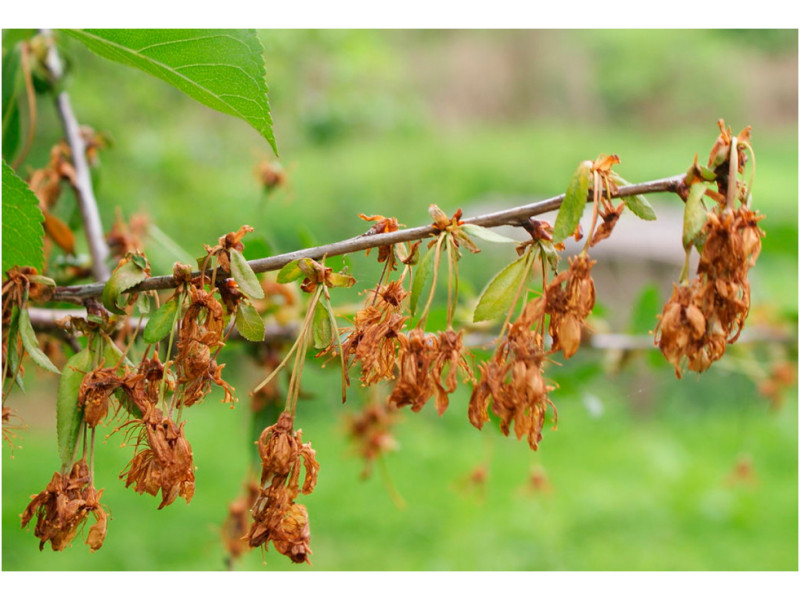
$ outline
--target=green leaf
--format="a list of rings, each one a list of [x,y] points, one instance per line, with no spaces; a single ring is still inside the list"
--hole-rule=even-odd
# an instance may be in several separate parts
[[[19,330],[19,308],[13,305],[11,319],[9,323],[7,332],[8,338],[7,361],[8,377],[15,376],[15,381],[21,391],[25,391],[23,382],[19,372],[19,367],[21,359],[19,348],[19,342],[18,338]]]
[[[21,87],[22,81],[19,68],[21,59],[19,47],[15,46],[3,54],[2,65],[2,156],[10,161],[19,146],[20,132],[20,123],[18,101],[18,91]]]
[[[557,272],[560,260],[560,256],[553,243],[547,240],[539,240],[537,243],[542,256],[546,259],[553,270]]]
[[[246,339],[253,342],[263,342],[265,335],[265,325],[263,319],[256,309],[249,303],[241,302],[236,310],[235,322],[237,329],[242,336]]]
[[[565,196],[558,213],[553,230],[553,241],[557,243],[570,236],[578,225],[587,202],[591,171],[592,161],[585,161],[580,164],[570,180]]]
[[[266,139],[277,154],[269,106],[263,48],[254,30],[124,29],[76,29],[64,31],[102,57],[139,69],[165,81],[202,103],[218,111],[241,118],[252,126]]]
[[[71,357],[66,364],[58,385],[56,414],[58,447],[63,469],[69,468],[73,457],[82,419],[82,410],[78,403],[78,394],[84,375],[91,370],[92,357],[88,347]]]
[[[264,299],[264,292],[256,275],[240,251],[233,249],[228,251],[230,255],[231,274],[238,285],[241,291],[251,298],[256,299]]]
[[[682,239],[684,248],[687,249],[693,244],[697,244],[703,228],[708,218],[707,212],[703,202],[703,197],[707,189],[707,184],[700,182],[696,182],[690,187],[684,210],[683,234]]]
[[[277,282],[283,284],[292,282],[305,276],[300,268],[298,259],[287,264],[282,268],[280,270],[277,275]]]
[[[509,264],[490,281],[480,295],[474,313],[473,322],[477,322],[496,318],[505,315],[509,309],[523,280],[529,272],[530,259],[531,255],[528,253]]]
[[[41,367],[54,373],[59,374],[61,373],[40,348],[31,323],[28,310],[21,310],[19,317],[19,334],[23,342],[23,346],[35,363]]]
[[[312,325],[312,334],[314,347],[319,349],[326,348],[330,345],[333,340],[332,317],[326,305],[322,301],[318,301],[314,313]]]
[[[144,341],[150,344],[155,344],[161,340],[169,334],[175,322],[176,315],[179,308],[178,298],[174,298],[159,307],[148,320],[142,335]]]
[[[623,201],[630,210],[634,214],[641,219],[649,221],[656,220],[656,215],[652,206],[646,198],[642,195],[632,196],[624,197]]]
[[[4,160],[2,167],[2,268],[4,273],[15,266],[31,266],[42,272],[44,259],[43,254],[43,240],[44,232],[42,224],[44,218],[39,207],[39,201],[24,181],[18,177],[11,167]]]
[[[102,303],[105,308],[116,314],[125,314],[119,303],[120,296],[127,291],[143,281],[148,275],[146,268],[143,268],[140,261],[132,259],[121,263],[116,267],[111,276],[105,285],[102,294]],[[136,257],[136,255],[131,255],[131,257]]]
[[[491,229],[473,224],[463,224],[459,226],[461,230],[469,235],[477,237],[486,241],[497,243],[511,243],[516,244],[518,241],[503,235],[497,233]]]
[[[332,272],[327,276],[328,281],[327,284],[330,287],[352,287],[356,282],[355,277],[346,273]]]
[[[437,246],[433,246],[420,261],[415,270],[411,290],[409,305],[410,315],[415,315],[417,304],[421,294],[431,276],[432,272],[433,262],[432,258],[436,251]]]

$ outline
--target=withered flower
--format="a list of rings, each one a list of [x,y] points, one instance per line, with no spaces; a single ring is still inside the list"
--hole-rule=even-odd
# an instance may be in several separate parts
[[[100,365],[85,375],[81,383],[78,393],[78,403],[82,407],[84,420],[89,427],[96,427],[108,414],[110,398],[114,391],[123,385],[125,378],[117,375],[117,367],[103,368],[104,360]]]
[[[250,549],[246,536],[250,525],[249,521],[250,509],[255,503],[260,491],[260,487],[256,481],[248,479],[245,485],[245,494],[229,504],[228,514],[222,526],[221,533],[222,540],[228,555],[226,560],[230,568],[232,562],[237,559]]]
[[[547,286],[545,294],[546,301],[545,312],[550,315],[549,332],[553,340],[552,350],[562,350],[564,357],[568,358],[575,354],[580,344],[581,336],[581,329],[595,302],[595,289],[590,270],[597,261],[592,261],[587,254],[582,253],[570,260],[569,269],[561,273]]]
[[[342,343],[342,351],[346,360],[348,369],[354,363],[358,362],[361,366],[361,381],[365,386],[393,378],[399,337],[408,317],[401,316],[401,306],[404,299],[408,294],[398,280],[381,287],[377,294],[372,294],[372,300],[368,300],[365,308],[356,312],[352,326],[347,337]],[[334,343],[323,352],[334,354],[339,346]]]
[[[362,478],[366,478],[370,475],[373,463],[377,458],[390,450],[394,450],[398,445],[390,431],[397,419],[396,410],[391,406],[386,406],[377,402],[373,402],[365,406],[358,414],[348,417],[348,435],[357,447],[357,452],[364,460],[364,468],[361,474]]]
[[[381,215],[376,215],[368,216],[359,212],[359,217],[363,220],[375,223],[369,230],[361,235],[366,236],[393,232],[398,230],[399,226],[397,219],[393,217],[385,217]],[[382,263],[388,260],[392,252],[392,245],[379,246],[378,262]],[[367,249],[366,254],[368,255],[371,249]]]
[[[189,503],[194,493],[195,483],[193,460],[191,447],[183,432],[183,423],[177,425],[168,417],[164,417],[161,410],[151,404],[141,419],[137,419],[126,424],[135,426],[139,430],[135,444],[135,454],[119,477],[125,479],[125,487],[133,486],[138,494],[146,493],[155,496],[161,490],[162,499],[159,509],[171,504],[178,496],[182,497]]]
[[[492,410],[500,419],[500,427],[504,435],[509,435],[512,421],[517,439],[526,438],[531,449],[537,450],[548,406],[553,408],[555,421],[558,413],[547,394],[555,388],[546,384],[543,374],[543,364],[548,353],[544,350],[542,336],[530,327],[539,322],[543,316],[544,304],[542,297],[529,302],[516,322],[512,323],[506,336],[501,340],[493,357],[487,362],[479,365],[481,376],[480,383],[474,387],[469,405],[468,414],[470,422],[479,429],[488,421],[488,407],[490,397]]]
[[[302,430],[293,431],[293,414],[284,411],[276,424],[265,429],[257,443],[262,463],[261,488],[252,509],[253,521],[246,538],[250,547],[264,546],[265,551],[270,540],[277,551],[287,556],[295,563],[310,562],[308,514],[305,507],[294,502],[299,493],[310,494],[316,484],[319,465],[315,458],[315,452],[309,443],[302,444]],[[301,487],[299,474],[304,466],[305,476]]]
[[[74,464],[68,475],[56,472],[45,490],[34,496],[22,515],[21,520],[23,529],[36,516],[35,534],[40,540],[40,551],[48,541],[54,551],[60,551],[67,547],[91,512],[95,515],[96,521],[89,531],[86,542],[94,552],[101,547],[105,539],[107,524],[107,514],[100,504],[100,499],[103,490],[97,491],[93,486],[86,461],[82,459]]]
[[[439,339],[434,335],[428,334],[420,328],[415,328],[407,335],[400,333],[398,339],[400,346],[398,357],[399,378],[395,387],[388,400],[389,404],[398,407],[410,405],[413,412],[419,412],[428,400],[436,391],[436,382],[433,376],[432,370],[439,353]],[[437,397],[437,409],[441,414],[447,405],[441,406]]]

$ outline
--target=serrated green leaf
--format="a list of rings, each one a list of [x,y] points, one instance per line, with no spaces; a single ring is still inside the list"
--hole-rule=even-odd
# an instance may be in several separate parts
[[[318,301],[314,311],[312,326],[312,334],[314,347],[319,349],[326,348],[330,345],[333,340],[333,333],[331,323],[332,319],[327,307],[322,301]]]
[[[462,231],[472,236],[477,237],[486,241],[497,243],[511,243],[516,244],[518,241],[503,235],[499,234],[488,228],[473,224],[463,224],[459,226]]]
[[[555,248],[552,242],[545,240],[538,241],[538,246],[542,256],[547,260],[553,271],[558,271],[558,268],[560,260],[560,256],[558,252]]]
[[[23,346],[35,363],[41,367],[54,373],[59,374],[61,373],[40,348],[31,323],[28,310],[21,310],[19,316],[19,334],[23,342]]]
[[[488,320],[504,316],[510,308],[516,294],[525,277],[529,273],[530,255],[525,254],[501,270],[486,286],[479,297],[473,316],[473,322]]]
[[[15,266],[31,266],[41,271],[43,267],[43,242],[44,230],[42,224],[44,218],[39,207],[39,201],[24,181],[18,177],[11,167],[4,160],[2,167],[2,269],[4,273]]]
[[[18,101],[18,91],[21,87],[22,81],[19,68],[21,57],[19,48],[15,46],[4,52],[2,62],[2,154],[5,159],[11,160],[18,147],[20,138],[20,123]]]
[[[269,106],[263,48],[254,30],[124,29],[76,29],[64,31],[102,57],[139,69],[165,81],[202,103],[218,111],[241,118],[257,130],[268,142],[277,154]]]
[[[303,272],[300,268],[299,261],[292,261],[281,268],[277,275],[277,282],[283,284],[292,282],[304,276]]]
[[[684,216],[682,242],[685,249],[688,249],[691,245],[696,244],[708,217],[706,209],[703,203],[703,197],[707,189],[707,184],[700,182],[696,182],[690,187],[684,210]]]
[[[105,285],[102,294],[102,303],[105,308],[111,312],[122,315],[126,312],[119,306],[119,300],[121,295],[147,278],[147,273],[145,269],[140,266],[141,262],[134,260],[128,260],[117,266],[109,279]]]
[[[159,307],[148,320],[143,332],[142,336],[145,342],[149,344],[155,344],[161,340],[169,334],[174,324],[179,307],[178,298],[174,298]]]
[[[229,251],[230,255],[231,274],[242,292],[252,299],[264,299],[264,292],[256,275],[240,251],[232,249]]]
[[[553,241],[557,243],[570,236],[577,226],[586,205],[590,181],[592,161],[584,161],[577,168],[570,181],[555,222],[553,229]]]
[[[263,342],[265,334],[265,327],[264,320],[255,308],[249,303],[241,302],[236,310],[235,322],[237,329],[242,336],[246,339],[253,342]]]
[[[437,246],[433,246],[420,261],[415,270],[410,294],[409,305],[410,315],[415,315],[418,302],[420,296],[432,274],[433,262],[432,258],[436,251]]]
[[[92,357],[89,348],[85,348],[68,359],[58,385],[56,414],[58,447],[63,469],[69,468],[73,457],[82,419],[82,410],[78,403],[78,394],[83,378],[91,369]]]
[[[135,305],[136,309],[140,314],[144,315],[149,314],[151,307],[151,298],[149,294],[145,293],[139,293]]]

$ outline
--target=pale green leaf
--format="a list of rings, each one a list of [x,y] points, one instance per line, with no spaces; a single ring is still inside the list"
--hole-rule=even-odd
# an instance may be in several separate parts
[[[303,272],[300,268],[299,261],[292,261],[281,268],[277,275],[277,282],[283,284],[292,282],[304,276]]]
[[[553,241],[557,243],[570,236],[577,226],[583,213],[587,200],[590,181],[592,161],[585,161],[580,164],[570,180],[565,196],[558,213],[553,230]]]
[[[263,342],[265,334],[265,325],[263,319],[256,309],[250,304],[243,302],[239,304],[236,312],[235,321],[237,329],[242,336],[246,339],[253,342]]]
[[[4,273],[15,266],[31,266],[41,271],[43,267],[43,240],[44,232],[42,224],[44,219],[39,206],[39,201],[24,181],[18,177],[11,167],[4,160],[2,167],[2,269]]]
[[[264,292],[256,275],[240,251],[232,249],[229,251],[230,257],[231,273],[240,290],[250,298],[255,299],[264,299]]]
[[[473,224],[463,224],[459,226],[462,231],[472,236],[477,237],[486,241],[497,243],[511,243],[516,244],[518,241],[498,233],[488,228]]]
[[[707,184],[700,182],[696,182],[690,187],[684,210],[684,217],[682,241],[685,249],[687,249],[692,245],[698,243],[702,230],[708,218],[707,212],[703,202],[703,197],[707,189]]]
[[[200,102],[218,111],[243,119],[258,131],[269,143],[277,154],[270,113],[263,48],[254,30],[193,29],[74,29],[65,31],[102,57],[136,68],[162,79]]]
[[[327,348],[333,340],[332,319],[327,307],[322,301],[318,301],[313,318],[312,329],[313,343],[315,348]]]
[[[179,309],[179,303],[177,298],[174,298],[159,307],[148,320],[142,335],[144,341],[150,344],[157,343],[169,334],[175,322],[177,313]]]
[[[480,295],[474,313],[473,322],[494,319],[505,315],[509,309],[525,277],[529,273],[530,255],[526,254],[509,264],[490,281]]]
[[[58,385],[56,413],[58,449],[63,468],[69,468],[73,457],[82,419],[82,411],[78,403],[78,394],[83,378],[91,369],[92,357],[87,347],[68,359]]]
[[[102,294],[102,302],[104,307],[115,314],[125,314],[125,311],[121,309],[119,302],[120,296],[127,291],[143,281],[148,275],[146,270],[141,266],[141,262],[136,260],[131,259],[124,262],[117,266],[109,279],[105,285]]]
[[[420,296],[432,274],[433,266],[433,257],[436,253],[437,247],[432,247],[420,261],[415,270],[410,294],[409,305],[410,315],[415,315],[418,302]]]
[[[19,334],[22,340],[23,346],[35,363],[41,367],[54,373],[59,374],[60,372],[47,356],[40,348],[31,323],[28,310],[21,310],[19,316]]]

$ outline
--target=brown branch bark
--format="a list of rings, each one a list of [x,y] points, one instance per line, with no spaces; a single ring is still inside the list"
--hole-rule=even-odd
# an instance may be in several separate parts
[[[383,234],[363,235],[329,244],[249,261],[251,268],[257,273],[278,270],[290,262],[303,258],[320,259],[325,256],[329,257],[357,252],[381,246],[424,239],[436,234],[436,229],[432,225],[427,225]],[[563,194],[548,199],[512,208],[474,217],[464,218],[462,222],[488,227],[494,227],[506,225],[519,226],[529,218],[558,209],[564,198]],[[617,198],[649,193],[666,192],[675,192],[683,179],[683,174],[667,178],[620,187],[612,196]],[[56,287],[53,300],[80,304],[86,299],[101,296],[104,284],[100,282],[85,285]],[[172,275],[150,277],[129,291],[133,292],[170,289],[177,285]],[[193,276],[199,276],[200,272],[196,271]],[[207,274],[211,275],[213,271],[208,269]]]
[[[92,260],[92,272],[97,281],[102,282],[110,278],[110,271],[106,262],[110,254],[105,238],[91,179],[91,175],[85,153],[86,146],[80,131],[80,126],[73,111],[68,93],[62,89],[56,95],[56,107],[71,154],[72,162],[76,175],[73,187],[77,199]],[[57,87],[63,76],[63,66],[49,30],[44,29],[40,32],[49,39],[49,46],[45,60],[45,64],[52,78],[53,85]]]

